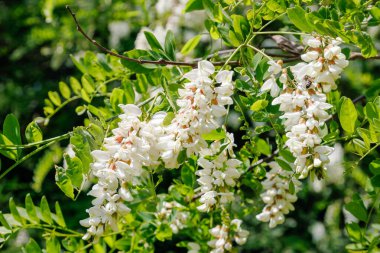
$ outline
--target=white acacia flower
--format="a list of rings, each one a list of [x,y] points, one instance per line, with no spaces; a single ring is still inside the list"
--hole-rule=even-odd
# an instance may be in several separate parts
[[[268,79],[264,82],[262,87],[260,89],[261,92],[265,92],[270,91],[271,96],[273,97],[277,97],[279,95],[280,91],[280,89],[277,84],[276,80],[273,75],[272,77]]]
[[[266,175],[267,179],[263,183],[264,188],[265,192],[260,195],[264,203],[266,204],[261,213],[256,216],[257,219],[263,222],[269,222],[269,227],[272,228],[285,221],[285,214],[287,214],[294,209],[293,203],[297,200],[296,194],[299,190],[301,183],[296,179],[292,176],[292,172],[286,171],[281,168],[276,162],[270,162],[269,165],[271,169]],[[294,186],[294,193],[290,193],[289,188],[290,181]]]

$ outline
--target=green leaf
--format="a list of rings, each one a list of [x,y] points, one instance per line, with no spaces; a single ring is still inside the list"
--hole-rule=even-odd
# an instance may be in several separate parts
[[[72,237],[67,237],[62,240],[62,246],[67,250],[71,252],[76,252],[78,248],[78,243],[76,239]]]
[[[380,175],[376,175],[371,178],[371,183],[373,187],[380,187]]]
[[[17,145],[21,145],[22,143],[21,144],[20,126],[18,121],[16,117],[12,114],[8,114],[5,119],[3,126],[3,134],[13,143]]]
[[[165,40],[165,52],[171,61],[172,60],[176,60],[175,51],[176,48],[175,43],[175,38],[173,32],[170,30],[169,30],[166,35]]]
[[[12,114],[8,114],[5,119],[3,126],[3,133],[13,144],[20,145],[22,144],[21,140],[20,127],[19,123],[16,117]],[[21,149],[17,149],[16,153],[18,159],[21,155]]]
[[[102,144],[104,140],[105,133],[103,128],[102,127],[100,121],[97,125],[94,121],[94,123],[90,123],[88,126],[88,130],[90,134],[91,134],[94,139],[96,144],[100,147]]]
[[[31,238],[27,244],[22,249],[23,252],[26,253],[41,253],[43,252],[35,240]]]
[[[82,86],[81,85],[79,81],[74,77],[70,77],[70,84],[71,88],[76,95],[80,95],[81,93]]]
[[[64,82],[59,82],[59,89],[62,96],[66,99],[70,99],[71,95],[71,91],[68,85]]]
[[[62,211],[60,206],[57,200],[55,203],[56,222],[56,223],[62,227],[66,227],[66,225]]]
[[[124,90],[123,90],[119,88],[114,88],[111,94],[110,98],[110,102],[113,109],[116,113],[121,113],[122,111],[120,107],[118,106],[121,104],[128,104],[128,98]]]
[[[260,138],[256,141],[256,147],[258,152],[265,155],[269,156],[271,154],[271,150],[270,146],[267,141],[264,140]]]
[[[91,77],[87,74],[86,74],[82,76],[81,80],[83,88],[86,92],[86,93],[91,94],[95,91],[94,86],[95,86],[94,82]]]
[[[31,197],[29,193],[26,195],[25,202],[25,208],[28,215],[31,221],[36,222],[34,223],[39,223],[39,219],[37,215],[36,208]]]
[[[377,160],[372,161],[369,166],[370,171],[375,175],[379,175],[380,173],[380,159],[375,159]]]
[[[268,104],[268,101],[263,99],[259,100],[258,100],[251,105],[250,110],[255,111],[255,112],[258,111],[262,110],[266,108]]]
[[[84,101],[88,103],[91,103],[91,99],[89,95],[84,88],[83,90],[82,88],[81,92],[81,96]]]
[[[309,24],[305,16],[306,14],[305,10],[301,7],[299,6],[295,6],[295,7],[287,9],[287,13],[290,20],[294,25],[302,31],[308,33],[312,32],[313,31],[313,27]]]
[[[373,6],[370,10],[370,12],[374,19],[378,20],[379,22],[380,18],[380,8],[379,8],[375,6]]]
[[[350,224],[346,224],[346,230],[351,240],[353,240],[355,242],[360,242],[362,238],[362,232],[360,226],[359,227],[358,223],[348,223]]]
[[[86,68],[82,63],[77,60],[76,59],[73,55],[70,54],[70,57],[72,61],[77,68],[78,69],[84,74],[85,72],[86,74]]]
[[[228,41],[231,45],[235,47],[239,47],[241,43],[234,32],[231,30],[229,30],[228,35],[228,37],[229,41]]]
[[[283,149],[279,151],[280,156],[286,160],[286,161],[290,163],[294,163],[295,159],[295,158],[290,151],[286,149]]]
[[[47,238],[46,241],[46,249],[47,253],[51,253],[49,252],[56,253],[54,252],[58,253],[61,252],[61,246],[58,239],[54,236],[50,238]]]
[[[11,227],[5,218],[2,212],[0,210],[0,224],[1,224],[6,228],[10,230],[12,229]]]
[[[160,241],[170,240],[172,238],[172,234],[173,234],[172,230],[169,225],[165,223],[161,223],[157,228],[155,232],[156,238]]]
[[[127,103],[129,104],[133,104],[135,101],[135,92],[133,88],[134,84],[127,78],[126,78],[122,80],[122,86],[124,91],[127,98]]]
[[[80,188],[81,185],[83,180],[83,174],[82,176],[83,171],[83,167],[82,162],[78,157],[72,157],[72,159],[69,155],[65,154],[64,157],[67,164],[66,174],[70,179],[74,187]]]
[[[93,160],[92,156],[91,155],[91,150],[89,140],[93,139],[91,136],[91,134],[81,128],[75,128],[74,130],[74,134],[70,137],[70,142],[73,146],[73,148],[77,157],[82,161],[83,169],[83,174],[87,174],[90,168],[90,164]]]
[[[142,64],[135,62],[130,61],[121,59],[121,63],[130,70],[135,73],[150,73],[152,70],[153,69],[158,67],[153,65]],[[130,51],[129,51],[123,55],[127,55],[125,56],[135,59],[146,59],[149,54],[148,52],[144,50],[135,49]]]
[[[49,99],[51,100],[54,105],[59,106],[61,105],[61,99],[58,93],[59,92],[53,91],[49,91],[48,94]]]
[[[194,37],[188,41],[186,43],[183,47],[181,51],[182,56],[183,55],[186,55],[190,53],[191,51],[195,49],[195,48],[198,44],[200,42],[201,36],[202,35],[198,35]]]
[[[353,103],[350,99],[346,97],[342,97],[340,101],[340,107],[339,112],[338,114],[341,125],[344,130],[350,134],[354,132],[355,130],[355,123],[357,119],[357,112],[355,107]]]
[[[208,133],[202,134],[202,138],[207,141],[215,141],[223,139],[227,136],[226,135],[225,131],[221,128],[217,129],[212,131]]]
[[[12,215],[15,220],[21,224],[24,224],[25,222],[22,218],[13,199],[13,198],[12,196],[9,200],[9,208]]]
[[[294,194],[295,192],[295,186],[293,181],[291,180],[289,183],[289,192],[290,194]]]
[[[190,164],[186,163],[182,166],[181,171],[181,179],[184,184],[190,187],[193,187],[196,179],[195,176],[195,170]]]
[[[152,50],[158,51],[162,50],[163,52],[163,49],[161,45],[157,39],[154,34],[148,31],[144,31],[145,36]]]
[[[378,54],[376,48],[372,39],[367,33],[359,31],[347,31],[347,33],[346,33],[350,40],[352,42],[361,49],[361,52],[363,56],[367,58],[376,56]]]
[[[86,112],[87,108],[84,106],[77,106],[75,109],[76,114],[78,115],[82,115]]]
[[[275,160],[279,165],[281,168],[287,171],[293,171],[292,167],[286,162],[278,158],[275,159]]]
[[[163,121],[163,125],[166,126],[170,125],[175,116],[176,115],[172,112],[168,112]]]
[[[3,149],[0,149],[0,154],[2,154],[7,157],[13,160],[16,160],[18,156],[17,150],[15,149],[11,149],[7,150]],[[6,136],[0,133],[0,144],[3,145],[14,145]]]
[[[358,201],[353,201],[345,205],[345,209],[358,219],[365,222],[367,221],[367,212],[364,205],[362,201],[356,200]]]
[[[45,196],[43,196],[41,200],[40,207],[42,219],[45,222],[49,224],[52,224],[52,215],[50,210],[49,205]]]
[[[37,123],[34,121],[33,121],[27,125],[25,132],[25,136],[27,140],[28,144],[29,143],[39,142],[43,140],[43,135],[41,130]]]
[[[66,172],[66,170],[62,167],[57,166],[56,169],[55,180],[57,185],[66,196],[72,199],[74,199],[74,188],[72,183],[69,177]]]
[[[202,10],[203,8],[203,1],[201,0],[191,0],[187,1],[184,11],[185,13],[190,12],[196,10]]]

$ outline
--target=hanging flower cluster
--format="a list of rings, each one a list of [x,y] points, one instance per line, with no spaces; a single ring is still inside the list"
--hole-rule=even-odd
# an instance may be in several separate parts
[[[341,71],[349,64],[339,46],[340,40],[335,40],[318,37],[305,37],[303,41],[308,48],[306,53],[301,56],[302,62],[290,67],[294,80],[289,80],[286,69],[281,70],[281,62],[276,63],[272,62],[269,70],[271,76],[262,87],[262,91],[266,91],[270,89],[273,96],[278,96],[277,85],[274,75],[282,72],[279,81],[284,85],[281,94],[273,100],[272,105],[280,105],[280,111],[285,113],[280,117],[284,120],[284,124],[288,139],[286,145],[295,157],[296,172],[299,174],[300,179],[307,177],[310,171],[314,168],[323,168],[329,162],[328,156],[333,150],[332,148],[321,144],[324,131],[320,130],[325,126],[325,122],[331,117],[328,111],[332,106],[327,101],[326,93],[336,88],[335,80],[339,79]]]
[[[212,253],[222,253],[226,251],[229,252],[232,248],[233,239],[238,245],[244,245],[247,240],[249,233],[248,231],[241,228],[242,221],[238,219],[233,219],[228,226],[224,224],[222,226],[218,225],[210,230],[210,234],[215,238],[208,242],[208,245],[214,249],[209,252]]]
[[[136,105],[120,105],[124,112],[120,117],[121,121],[118,128],[112,131],[113,135],[104,140],[104,150],[96,150],[92,152],[95,162],[91,164],[92,170],[92,174],[99,180],[88,194],[96,198],[92,202],[93,207],[89,208],[87,211],[90,217],[80,222],[82,226],[88,227],[87,232],[82,239],[89,239],[92,235],[96,238],[102,235],[107,227],[117,232],[117,223],[131,210],[124,204],[133,200],[132,193],[128,190],[130,186],[139,184],[139,179],[143,171],[143,166],[150,167],[158,165],[159,153],[155,138],[162,133],[162,124],[165,114],[159,113],[153,116],[151,121],[147,122],[140,121],[141,111]]]
[[[282,169],[277,162],[272,162],[268,164],[271,169],[266,175],[266,180],[262,182],[263,187],[265,192],[260,195],[264,203],[266,204],[261,213],[256,216],[257,219],[263,222],[269,222],[269,227],[273,228],[279,224],[282,224],[285,220],[285,215],[294,210],[293,204],[297,199],[296,195],[300,188],[301,182],[294,177],[292,171],[287,171]],[[294,191],[290,193],[289,186],[291,183],[294,187]]]
[[[176,101],[179,108],[169,125],[164,125],[163,122],[167,114],[162,112],[157,113],[149,120],[141,121],[141,111],[136,105],[120,105],[123,110],[118,127],[112,131],[112,136],[104,140],[104,150],[96,150],[92,152],[95,161],[92,165],[92,173],[99,180],[88,194],[96,198],[92,202],[93,206],[87,210],[90,217],[81,221],[82,226],[89,227],[84,239],[101,236],[108,227],[117,232],[117,222],[123,222],[123,216],[130,211],[126,203],[133,200],[131,189],[139,184],[146,168],[153,168],[163,163],[168,168],[178,168],[178,156],[181,151],[185,152],[188,157],[192,155],[200,156],[199,163],[204,169],[198,171],[201,194],[199,210],[207,211],[219,201],[222,205],[233,199],[233,194],[228,187],[233,187],[240,174],[236,168],[241,163],[233,157],[233,134],[227,134],[226,145],[217,140],[209,145],[201,136],[221,127],[217,120],[228,112],[224,106],[232,104],[233,84],[231,71],[220,71],[216,76],[217,88],[211,78],[216,69],[210,62],[200,61],[197,68],[183,75],[189,80],[179,92],[180,97]],[[174,233],[183,228],[186,217],[182,215],[176,218],[171,227]],[[175,204],[166,203],[165,209],[157,213],[158,216],[163,215],[162,211],[177,208]]]
[[[186,153],[188,157],[192,155],[197,155],[201,149],[209,147],[207,143],[202,137],[202,134],[206,134],[220,127],[220,123],[216,120],[227,113],[225,106],[232,103],[231,95],[233,94],[232,71],[220,71],[215,78],[220,85],[219,87],[214,87],[211,76],[215,71],[214,65],[207,61],[200,61],[197,69],[192,70],[183,76],[191,82],[184,83],[184,89],[178,90],[180,96],[177,100],[177,104],[180,108],[176,114],[170,125],[165,128],[167,134],[158,140],[165,148],[165,152],[161,156],[167,168],[174,168],[179,166],[177,158],[181,150],[186,149]]]
[[[228,203],[234,199],[234,194],[229,190],[236,185],[236,181],[240,176],[240,172],[236,169],[241,163],[240,161],[234,158],[228,158],[230,157],[235,157],[232,150],[234,141],[232,134],[228,134],[226,141],[226,147],[222,147],[222,143],[218,141],[213,142],[210,146],[210,148],[202,149],[200,153],[200,157],[197,164],[203,168],[195,173],[200,177],[197,180],[200,186],[200,190],[202,194],[199,202],[203,205],[198,206],[198,210],[204,212],[208,211],[212,207],[219,201],[222,204]],[[214,157],[211,159],[207,159],[207,157]]]
[[[189,212],[183,211],[184,207],[182,205],[175,201],[169,202],[165,202],[165,200],[162,204],[162,208],[156,214],[156,215],[161,222],[168,222],[171,229],[174,234],[176,234],[181,230],[186,227],[186,224],[189,216]]]
[[[265,82],[261,89],[262,93],[269,91],[274,98],[272,105],[280,105],[279,110],[285,113],[280,118],[284,119],[283,123],[285,127],[287,139],[285,144],[296,159],[294,163],[296,175],[300,179],[306,178],[312,170],[319,178],[323,177],[325,167],[329,162],[328,156],[333,152],[333,148],[322,144],[322,140],[326,121],[331,117],[328,111],[333,106],[327,102],[326,94],[337,87],[335,81],[339,78],[342,70],[349,64],[339,46],[341,39],[335,39],[307,36],[302,39],[307,48],[306,53],[300,56],[304,62],[289,67],[294,79],[289,78],[287,69],[282,67],[282,62],[269,62],[270,66],[269,70],[270,76]],[[278,182],[287,178],[287,172],[280,173],[284,178],[275,177],[271,171],[263,184],[266,191],[262,196],[263,201],[267,204],[263,212],[256,216],[260,221],[269,222],[270,228],[284,222],[284,215],[294,208],[290,203],[296,201],[296,196],[287,192],[288,185],[281,186]],[[276,75],[280,75],[279,81],[283,86],[281,93],[276,81]],[[280,189],[281,194],[277,197],[275,189]],[[271,165],[272,169],[279,166]],[[294,186],[299,182],[293,181]]]

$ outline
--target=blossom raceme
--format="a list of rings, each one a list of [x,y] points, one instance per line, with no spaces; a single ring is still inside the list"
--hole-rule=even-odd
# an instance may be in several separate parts
[[[282,224],[285,220],[285,215],[294,210],[293,204],[297,199],[296,195],[300,188],[301,182],[294,177],[293,176],[291,171],[287,171],[281,168],[277,162],[272,162],[268,164],[271,169],[266,175],[266,179],[262,183],[265,192],[261,194],[262,201],[266,204],[261,213],[256,216],[257,219],[263,222],[269,222],[269,227],[272,228],[276,227],[278,224]],[[294,185],[294,192],[290,192],[290,184]]]
[[[223,204],[230,202],[234,199],[234,195],[231,190],[236,184],[236,180],[240,177],[240,173],[237,168],[241,163],[239,160],[235,159],[232,151],[233,145],[233,138],[232,134],[228,134],[225,141],[227,146],[222,147],[223,144],[219,141],[214,141],[209,148],[202,149],[198,161],[198,165],[203,168],[199,170],[195,173],[200,177],[197,180],[200,186],[199,190],[201,194],[200,201],[201,205],[196,208],[200,211],[207,212],[211,208],[218,203]],[[214,157],[211,159],[206,157]]]
[[[287,139],[285,143],[295,158],[295,176],[299,179],[306,178],[311,172],[319,178],[323,177],[329,160],[328,156],[333,152],[333,148],[323,144],[322,138],[325,134],[326,123],[331,117],[329,111],[333,106],[327,102],[326,94],[337,87],[335,81],[339,78],[342,70],[349,64],[339,46],[341,40],[315,36],[307,36],[303,38],[303,42],[307,48],[305,53],[301,55],[302,62],[289,67],[294,79],[289,78],[287,68],[280,70],[278,66],[282,67],[282,62],[269,62],[270,66],[268,71],[270,76],[261,88],[262,92],[270,91],[273,98],[272,105],[279,105],[279,110],[284,114],[280,117],[283,121]],[[266,205],[263,211],[256,218],[268,223],[271,228],[284,222],[284,215],[295,208],[290,204],[297,199],[295,195],[289,193],[289,173],[279,169],[278,164],[271,164],[272,169],[263,183],[265,191],[261,196]],[[281,94],[277,96],[276,87],[276,80],[271,80],[277,78],[283,84]],[[300,183],[292,179],[295,186]],[[277,172],[281,177],[276,176]]]
[[[233,241],[240,245],[244,244],[247,240],[249,233],[248,231],[241,228],[242,221],[238,219],[234,219],[228,224],[218,225],[210,230],[210,234],[214,238],[207,243],[212,249],[209,253],[217,253],[230,252],[232,248]]]
[[[341,39],[335,39],[307,36],[302,40],[307,47],[305,54],[301,55],[302,62],[290,67],[295,80],[289,80],[286,69],[278,70],[277,66],[282,65],[270,61],[270,71],[271,76],[268,80],[272,79],[274,74],[282,73],[279,79],[283,86],[281,94],[273,100],[272,104],[280,106],[279,110],[285,113],[281,116],[286,132],[287,140],[286,145],[295,157],[296,171],[301,179],[307,177],[314,168],[321,168],[316,173],[319,178],[323,176],[325,166],[328,162],[328,156],[334,150],[330,147],[322,145],[323,130],[326,121],[331,117],[328,110],[333,107],[327,101],[326,93],[336,88],[336,81],[345,66],[349,65],[339,46]],[[264,84],[261,91],[270,90]]]
[[[215,78],[216,84],[213,77],[216,68],[208,61],[200,61],[197,68],[183,75],[188,80],[183,88],[178,90],[179,96],[176,102],[179,108],[174,117],[168,125],[162,124],[167,115],[164,111],[156,113],[147,120],[141,120],[142,110],[135,105],[120,105],[123,111],[119,118],[118,127],[112,130],[112,135],[104,140],[103,149],[92,152],[95,162],[91,164],[92,173],[98,181],[88,194],[96,198],[92,202],[93,206],[87,210],[89,217],[80,223],[88,229],[84,239],[92,237],[98,238],[109,229],[117,231],[119,224],[130,210],[127,203],[133,201],[133,188],[141,183],[145,172],[162,164],[168,168],[175,168],[179,167],[178,156],[181,151],[185,151],[187,156],[199,156],[199,164],[205,167],[197,172],[201,193],[199,210],[206,211],[218,204],[225,204],[233,199],[233,194],[231,190],[240,174],[237,168],[241,163],[234,157],[233,150],[234,142],[232,134],[226,134],[225,146],[220,140],[209,143],[201,136],[221,127],[218,119],[227,113],[226,106],[232,104],[233,84],[231,71],[219,71]],[[186,217],[182,212],[170,225],[174,234],[183,228]],[[217,156],[210,161],[211,167],[207,165],[205,158],[210,155]],[[162,216],[162,212],[158,211],[157,216]],[[179,207],[173,204],[173,209]]]
[[[91,164],[92,174],[99,180],[88,194],[96,198],[92,202],[93,206],[87,210],[90,217],[81,221],[81,225],[88,227],[87,233],[85,234],[84,239],[89,239],[92,235],[96,238],[102,235],[108,227],[115,231],[118,229],[117,224],[130,210],[125,203],[134,200],[128,186],[139,184],[139,179],[145,166],[151,167],[158,165],[159,152],[154,152],[156,148],[155,138],[162,132],[159,126],[161,125],[164,118],[164,114],[160,113],[153,116],[151,121],[147,122],[140,121],[141,111],[136,105],[122,105],[123,113],[120,118],[119,126],[112,131],[113,135],[104,140],[104,150],[96,150],[92,152],[95,162]]]

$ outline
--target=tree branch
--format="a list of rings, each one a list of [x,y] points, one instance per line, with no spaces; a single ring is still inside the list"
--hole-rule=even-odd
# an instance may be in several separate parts
[[[148,64],[163,65],[182,66],[186,66],[194,68],[198,66],[198,62],[183,62],[171,61],[162,59],[158,60],[146,60],[131,58],[124,55],[121,55],[110,50],[101,45],[95,40],[90,38],[83,30],[78,21],[76,17],[76,15],[71,9],[69,5],[66,5],[66,8],[69,12],[73,18],[76,24],[77,28],[78,31],[90,42],[102,51],[110,55],[117,57],[121,59],[140,64]],[[224,62],[213,62],[211,63],[215,66],[222,66],[226,63]],[[239,61],[232,61],[228,64],[231,65],[240,65]]]

